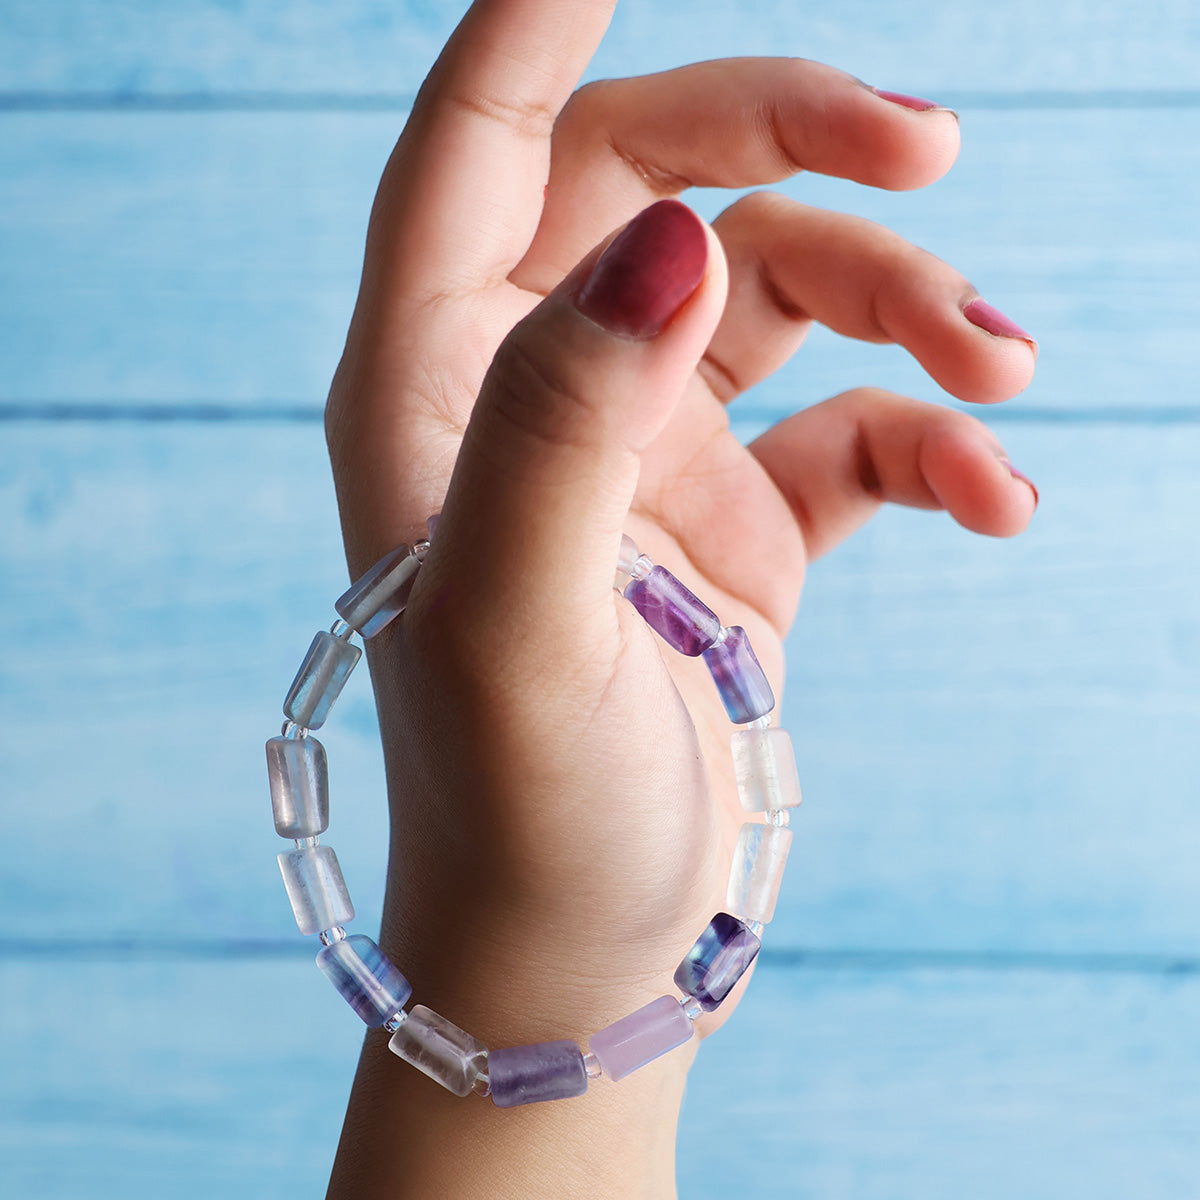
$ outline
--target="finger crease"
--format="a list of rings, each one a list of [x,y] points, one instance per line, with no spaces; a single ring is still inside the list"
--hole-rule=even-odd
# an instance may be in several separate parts
[[[783,317],[793,321],[811,320],[810,314],[785,293],[773,276],[766,261],[760,259],[757,264],[757,273],[761,288]]]
[[[768,144],[777,160],[788,176],[797,175],[806,169],[788,146],[786,134],[787,129],[780,106],[775,103],[768,103],[759,108],[759,123]]]
[[[705,381],[718,400],[724,403],[728,403],[743,391],[743,386],[732,370],[709,350],[704,355],[699,365]]]
[[[862,421],[856,423],[851,456],[851,464],[855,481],[865,494],[877,500],[882,500],[882,484]]]
[[[689,177],[662,167],[643,158],[623,148],[616,140],[610,136],[606,139],[608,146],[620,162],[643,181],[654,193],[665,196],[674,196],[694,185]]]
[[[547,105],[537,102],[524,103],[503,99],[480,92],[459,92],[447,97],[448,102],[474,116],[498,123],[521,137],[540,141],[549,139],[557,114]]]

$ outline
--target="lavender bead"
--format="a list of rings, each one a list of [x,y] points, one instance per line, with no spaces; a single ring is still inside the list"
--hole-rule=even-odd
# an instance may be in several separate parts
[[[411,985],[369,936],[357,934],[335,942],[323,948],[316,956],[316,964],[365,1023],[371,1027],[381,1026],[403,1007],[412,994]]]
[[[671,996],[663,996],[594,1034],[589,1040],[589,1049],[599,1061],[604,1074],[615,1082],[685,1042],[692,1036],[693,1026],[679,1001]]]
[[[575,1097],[584,1094],[587,1088],[587,1073],[582,1052],[574,1041],[564,1040],[489,1051],[488,1070],[492,1101],[499,1107],[506,1108],[537,1102]]]
[[[420,560],[407,544],[403,544],[384,556],[353,584],[335,603],[336,610],[345,621],[365,638],[370,638],[379,632],[405,608],[420,566]]]
[[[674,975],[674,982],[685,994],[695,997],[706,1011],[712,1011],[721,1003],[754,960],[760,948],[760,940],[745,923],[730,914],[722,912],[715,915],[707,928],[681,962]]]
[[[651,627],[675,649],[688,656],[697,656],[711,646],[719,634],[721,626],[718,617],[674,576],[662,566],[655,566],[646,578],[632,580],[623,593]]]
[[[283,705],[284,715],[298,726],[314,729],[321,728],[362,652],[360,648],[325,631],[316,634],[288,692]]]
[[[752,648],[745,630],[737,626],[726,629],[725,640],[704,651],[703,658],[711,673],[730,720],[739,724],[745,724],[764,716],[775,708],[775,699],[771,688]]]

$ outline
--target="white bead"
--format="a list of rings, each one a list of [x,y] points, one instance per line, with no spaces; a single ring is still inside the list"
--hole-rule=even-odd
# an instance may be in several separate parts
[[[278,863],[300,932],[306,936],[349,923],[354,917],[354,909],[336,855],[330,846],[313,846],[286,851],[278,855]]]
[[[755,823],[742,825],[734,855],[727,895],[727,911],[749,922],[769,923],[772,919],[793,835],[790,829]]]
[[[747,813],[791,808],[800,805],[802,799],[799,777],[790,736],[781,728],[754,728],[735,731],[731,737],[731,748],[739,799]]]

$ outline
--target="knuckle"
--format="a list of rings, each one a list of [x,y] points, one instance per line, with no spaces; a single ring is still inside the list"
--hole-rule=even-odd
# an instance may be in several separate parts
[[[596,406],[569,371],[519,325],[502,344],[495,358],[489,378],[490,408],[494,415],[521,435],[555,446],[585,446],[595,440]]]

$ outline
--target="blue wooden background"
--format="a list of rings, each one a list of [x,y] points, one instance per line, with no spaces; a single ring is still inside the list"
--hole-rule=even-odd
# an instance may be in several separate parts
[[[880,219],[951,261],[1043,343],[1037,384],[1013,404],[986,414],[1043,494],[1031,532],[1014,543],[983,542],[930,515],[892,512],[814,569],[791,649],[786,709],[807,788],[792,869],[754,987],[731,1025],[704,1047],[686,1099],[679,1160],[681,1196],[1159,1199],[1200,1196],[1200,571],[1200,287],[1200,9],[1190,0],[812,3],[628,0],[592,72],[623,75],[727,53],[794,53],[833,62],[880,86],[926,94],[961,108],[964,150],[955,172],[926,193],[878,196],[839,182],[802,177],[787,191]],[[7,1197],[321,1196],[360,1040],[357,1025],[314,970],[279,889],[261,760],[285,679],[345,576],[318,414],[351,307],[373,185],[417,85],[458,14],[458,3],[296,0],[1,0],[0,32],[0,726],[5,853],[0,857],[0,1193]],[[354,684],[330,734],[340,851],[367,929],[378,914],[384,858],[383,775],[366,677]],[[746,435],[793,408],[862,381],[938,396],[901,353],[817,335],[796,362],[737,406]],[[711,218],[725,201],[703,192],[692,199]]]

